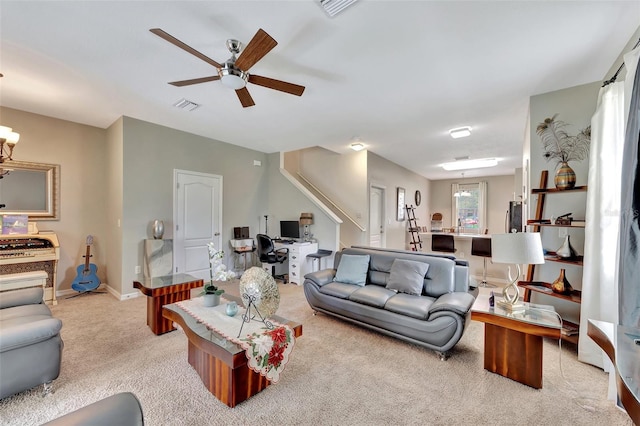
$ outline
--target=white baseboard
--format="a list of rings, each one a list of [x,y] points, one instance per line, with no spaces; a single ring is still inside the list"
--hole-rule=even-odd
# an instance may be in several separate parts
[[[131,293],[122,294],[118,292],[114,289],[105,283],[101,283],[99,287],[96,290],[106,291],[120,301],[135,298],[141,296],[141,293],[137,290]],[[57,298],[64,297],[62,298],[72,296],[79,293],[72,289],[65,289],[56,291]]]

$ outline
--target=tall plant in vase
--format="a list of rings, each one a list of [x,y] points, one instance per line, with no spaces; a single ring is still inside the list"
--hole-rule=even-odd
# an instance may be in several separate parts
[[[220,302],[220,295],[224,293],[224,290],[219,288],[215,283],[221,281],[226,281],[235,277],[234,272],[226,270],[226,266],[223,262],[224,255],[224,251],[216,249],[213,242],[209,242],[208,245],[210,272],[210,280],[204,287],[202,293],[205,306],[217,306]]]
[[[565,129],[567,123],[556,119],[557,113],[553,117],[547,118],[541,123],[537,127],[536,131],[540,138],[545,151],[543,155],[547,161],[554,160],[557,162],[556,167],[560,166],[556,172],[554,179],[556,188],[561,189],[570,189],[574,187],[576,182],[575,172],[568,164],[569,161],[580,161],[588,157],[591,137],[591,125],[577,133],[579,134],[573,136],[568,134]]]

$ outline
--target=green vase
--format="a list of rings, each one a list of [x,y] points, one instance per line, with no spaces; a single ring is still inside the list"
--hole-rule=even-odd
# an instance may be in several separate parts
[[[554,180],[556,188],[562,190],[570,189],[574,188],[576,181],[576,176],[574,170],[569,166],[567,162],[562,162],[560,166],[555,175]]]

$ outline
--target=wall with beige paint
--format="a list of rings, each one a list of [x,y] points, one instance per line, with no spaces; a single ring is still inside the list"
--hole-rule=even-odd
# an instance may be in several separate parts
[[[11,127],[22,136],[14,152],[14,160],[56,164],[60,164],[60,193],[59,220],[38,221],[39,230],[51,230],[57,234],[61,246],[57,277],[58,290],[70,289],[71,283],[76,276],[76,267],[84,262],[86,236],[90,234],[94,236],[94,244],[91,250],[91,262],[98,266],[98,275],[103,282],[107,277],[107,234],[105,229],[107,200],[105,195],[106,165],[106,134],[102,129],[0,106],[0,122]],[[4,179],[11,179],[10,175]]]

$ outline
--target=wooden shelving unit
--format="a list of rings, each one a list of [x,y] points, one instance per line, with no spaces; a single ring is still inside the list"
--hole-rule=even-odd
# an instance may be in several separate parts
[[[525,301],[529,301],[531,296],[531,292],[535,292],[558,298],[564,300],[580,304],[581,302],[581,291],[577,290],[573,290],[570,294],[561,294],[553,292],[550,283],[542,282],[528,282],[520,281],[517,286],[525,290],[524,299]],[[568,341],[574,344],[578,343],[579,324],[563,319],[563,327],[561,333],[563,340]]]
[[[539,188],[531,190],[531,194],[539,196],[538,197],[534,219],[526,221],[533,232],[540,232],[541,227],[572,228],[585,228],[585,221],[577,221],[574,223],[564,225],[552,224],[550,219],[543,219],[543,215],[545,200],[547,194],[582,192],[588,191],[587,186],[580,186],[565,190],[560,190],[556,188],[546,188],[548,179],[548,171],[544,169],[541,173]],[[524,289],[524,300],[528,302],[534,292],[571,302],[581,304],[581,291],[575,290],[566,295],[553,292],[550,283],[533,281],[535,269],[535,265],[529,265],[526,280],[518,283],[519,287]],[[578,338],[579,325],[563,319],[562,339],[577,344]],[[567,259],[558,257],[554,252],[547,252],[544,259],[548,261],[579,266],[583,266],[583,256],[579,256],[574,259]]]

